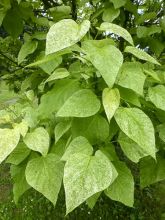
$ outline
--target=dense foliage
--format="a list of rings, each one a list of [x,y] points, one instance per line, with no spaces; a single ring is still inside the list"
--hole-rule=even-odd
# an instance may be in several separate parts
[[[134,203],[134,190],[139,183],[142,188],[161,180],[165,179],[165,63],[164,43],[165,32],[164,1],[158,0],[101,0],[84,1],[76,0],[69,1],[37,0],[0,0],[0,22],[1,26],[0,53],[0,162],[11,163],[11,174],[14,184],[13,188],[14,200],[17,204],[21,195],[31,187],[41,193],[55,205],[61,188],[64,186],[66,207],[66,214],[70,213],[81,204],[85,202],[92,209],[102,193],[111,199],[132,207]]]

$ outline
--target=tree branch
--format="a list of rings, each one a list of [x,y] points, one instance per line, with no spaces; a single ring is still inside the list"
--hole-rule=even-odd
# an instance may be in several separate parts
[[[76,22],[77,18],[77,9],[76,0],[72,0],[71,3],[72,3],[71,8],[73,21],[74,19]]]

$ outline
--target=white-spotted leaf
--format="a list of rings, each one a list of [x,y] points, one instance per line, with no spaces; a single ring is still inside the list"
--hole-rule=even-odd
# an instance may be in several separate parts
[[[37,128],[33,131],[32,132],[27,134],[23,140],[24,142],[27,146],[29,148],[35,151],[36,151],[40,152],[44,157],[47,153],[49,148],[49,135],[47,131],[42,127],[39,127]]]
[[[88,199],[90,197],[98,192],[99,192],[106,189],[112,182],[114,180],[113,176],[117,176],[116,169],[115,171],[113,166],[109,160],[101,151],[97,151],[95,155],[96,156],[91,156],[79,153],[73,154],[67,161],[64,170],[64,184],[66,200],[66,212],[67,214],[72,211],[78,206]],[[115,174],[112,173],[115,172]]]
[[[125,62],[122,67],[118,78],[117,84],[121,86],[132,90],[138,94],[142,96],[143,96],[143,90],[144,84],[146,77],[143,72],[142,67],[141,69],[141,64],[137,62]]]
[[[115,119],[118,125],[123,132],[131,139],[135,142],[142,148],[147,149],[148,155],[151,155],[154,159],[156,150],[155,145],[155,134],[153,125],[149,117],[141,110],[137,108],[129,108],[121,107],[119,108],[118,108],[115,114]]]
[[[69,121],[65,121],[63,122],[59,122],[56,126],[54,131],[55,135],[55,142],[57,143],[60,138],[69,130],[71,126],[71,122]]]
[[[120,132],[118,139],[118,140],[123,151],[126,156],[131,160],[136,163],[138,163],[140,159],[146,156],[151,155],[152,157],[152,154],[150,150],[150,148],[145,148],[142,144],[141,146],[139,145],[127,136],[122,132]]]
[[[93,151],[93,149],[89,142],[88,141],[85,137],[79,136],[72,140],[72,141],[67,148],[64,154],[61,159],[62,160],[67,161],[70,157],[71,156],[76,153],[81,153],[87,155],[91,155]]]
[[[163,85],[158,85],[154,87],[150,87],[148,91],[149,98],[152,103],[158,108],[164,111],[165,111],[165,86]]]
[[[133,40],[129,32],[125,29],[118,25],[111,23],[107,22],[103,22],[100,27],[99,30],[103,31],[107,31],[115,34],[123,38],[127,41],[132,45],[134,45]]]
[[[63,164],[64,163],[60,162],[59,157],[54,154],[49,154],[45,157],[40,157],[33,159],[29,161],[25,172],[26,176],[26,179],[29,185],[33,187],[36,190],[41,193],[55,205],[58,197],[58,194],[60,190],[62,182],[63,172]]]
[[[98,100],[96,96],[91,90],[87,89],[83,89],[73,93],[73,95],[68,98],[64,104],[59,110],[56,115],[56,116],[61,117],[87,117],[91,116],[95,114],[99,111],[100,107],[100,103],[99,98]]]
[[[17,129],[13,129],[3,128],[5,129],[0,129],[0,163],[5,160],[10,153],[15,149],[20,139],[20,133]]]
[[[160,65],[160,63],[155,59],[144,51],[138,48],[132,46],[128,46],[126,47],[124,52],[130,53],[139,59],[144,60],[148,62],[150,62],[154,64]]]
[[[83,42],[83,49],[85,53],[86,53],[88,58],[97,70],[98,70],[108,86],[111,88],[114,84],[118,73],[121,66],[122,66],[123,60],[123,56],[121,52],[115,46],[107,44],[100,44],[100,41],[94,41],[90,40],[92,41],[87,41]],[[96,55],[97,53],[97,57]]]
[[[52,25],[47,35],[46,42],[46,53],[47,55],[53,53],[54,53],[63,49],[69,47],[73,45],[82,39],[88,31],[90,27],[90,22],[87,20],[83,21],[81,25],[78,25],[74,20],[70,19],[64,19]]]

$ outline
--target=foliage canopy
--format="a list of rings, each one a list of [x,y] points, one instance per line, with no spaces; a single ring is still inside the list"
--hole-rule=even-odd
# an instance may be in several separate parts
[[[24,192],[32,187],[41,193],[55,205],[63,183],[65,192],[67,214],[86,201],[89,207],[93,207],[101,193],[128,206],[133,207],[134,199],[134,177],[140,178],[141,188],[161,180],[165,179],[165,44],[165,31],[164,0],[94,0],[88,1],[74,0],[70,1],[38,0],[1,0],[0,5],[0,98],[0,162],[6,161],[11,164],[11,173],[14,183],[14,199],[16,203]],[[134,168],[140,169],[140,176],[136,173]]]

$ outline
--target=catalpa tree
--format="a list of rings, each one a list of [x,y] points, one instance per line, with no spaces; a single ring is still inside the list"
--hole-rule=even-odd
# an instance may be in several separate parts
[[[134,180],[139,181],[142,188],[161,180],[165,179],[165,62],[164,49],[165,29],[164,0],[94,0],[88,1],[74,0],[70,1],[38,0],[0,0],[0,22],[1,26],[0,51],[0,154],[0,162],[11,163],[11,174],[14,184],[13,189],[15,202],[17,203],[21,195],[31,187],[41,193],[55,205],[60,190],[64,185],[66,206],[66,215],[85,202],[92,208],[102,192],[111,199],[132,207],[134,203]],[[135,168],[141,172],[134,172]]]

